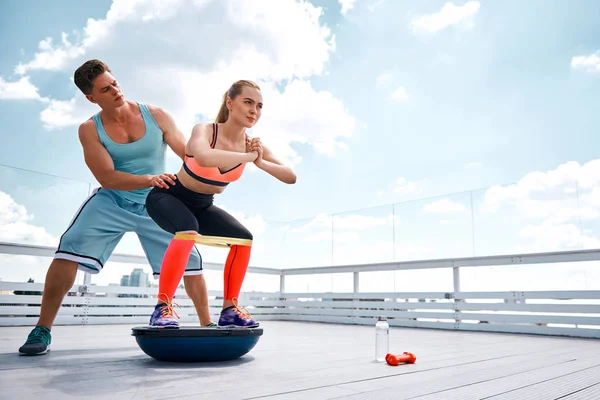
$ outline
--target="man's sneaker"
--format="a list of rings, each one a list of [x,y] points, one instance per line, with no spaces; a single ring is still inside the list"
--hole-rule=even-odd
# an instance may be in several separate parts
[[[178,314],[174,311],[171,304],[165,303],[160,303],[155,306],[155,310],[151,316],[149,325],[152,327],[163,328],[179,328],[179,318]]]
[[[259,323],[254,320],[250,315],[248,311],[237,306],[237,299],[233,299],[234,305],[228,307],[222,310],[220,316],[218,323],[218,327],[223,328],[254,328],[259,326]]]
[[[50,351],[51,335],[50,329],[44,326],[36,326],[30,333],[24,345],[19,348],[19,354],[24,355],[41,355],[45,354]]]

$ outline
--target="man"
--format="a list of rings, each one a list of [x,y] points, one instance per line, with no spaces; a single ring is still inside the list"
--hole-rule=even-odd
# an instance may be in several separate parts
[[[163,256],[173,236],[156,225],[146,212],[145,197],[152,187],[168,188],[177,179],[173,174],[164,173],[166,149],[167,144],[183,161],[186,141],[169,114],[160,108],[125,100],[120,87],[106,64],[98,60],[88,60],[75,71],[74,82],[90,102],[98,105],[101,111],[79,126],[79,136],[86,163],[101,186],[89,198],[85,200],[61,238],[58,248],[46,276],[39,320],[18,353],[25,355],[47,354],[51,340],[51,329],[64,297],[74,283],[78,269],[98,274],[125,232],[136,232],[151,266],[155,278],[159,276]],[[209,313],[207,289],[202,272],[201,257],[197,250],[189,258],[184,279],[186,292],[193,301],[202,326],[214,326]],[[150,326],[169,327],[178,325],[170,307],[159,301],[150,320]]]

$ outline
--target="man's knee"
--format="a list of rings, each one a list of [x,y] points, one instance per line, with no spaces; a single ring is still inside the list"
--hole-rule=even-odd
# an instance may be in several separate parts
[[[46,274],[45,282],[45,288],[50,287],[65,287],[65,290],[70,289],[74,282],[78,271],[78,263],[74,261],[65,259],[55,258],[51,263]]]
[[[184,283],[187,282],[192,282],[196,283],[197,282],[201,282],[205,281],[205,279],[204,274],[200,273],[196,274],[184,275],[183,280],[184,278]]]
[[[49,269],[57,269],[61,271],[65,270],[68,271],[76,271],[78,267],[78,263],[77,261],[61,258],[54,258],[50,264]]]

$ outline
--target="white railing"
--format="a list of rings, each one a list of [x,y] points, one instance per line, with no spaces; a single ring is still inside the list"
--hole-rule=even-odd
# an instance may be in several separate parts
[[[584,250],[546,253],[477,257],[308,268],[281,269],[250,267],[248,273],[280,275],[280,290],[276,292],[243,292],[240,300],[258,320],[282,320],[373,325],[378,315],[386,315],[391,326],[459,330],[523,333],[600,338],[600,290],[541,291],[460,292],[460,267],[480,267],[543,264],[600,260],[600,250]],[[93,286],[86,278],[83,285],[75,285],[64,301],[56,320],[55,324],[146,324],[155,303],[156,289],[114,286]],[[368,293],[360,292],[360,272],[426,269],[432,268],[453,268],[453,292],[372,292]],[[42,292],[44,284],[30,283],[0,282],[0,326],[32,325],[37,321],[41,300],[40,293],[14,295],[16,291]],[[353,272],[354,290],[348,293],[290,293],[285,290],[286,277],[298,275],[334,274]],[[0,243],[0,253],[51,257],[55,249],[48,247],[7,243]],[[177,289],[176,301],[181,308],[176,309],[183,323],[198,321],[192,302],[182,289]],[[147,264],[146,257],[116,254],[111,257],[112,261]],[[216,315],[221,309],[220,291],[209,291],[211,312]],[[204,263],[205,269],[223,269],[220,264]]]

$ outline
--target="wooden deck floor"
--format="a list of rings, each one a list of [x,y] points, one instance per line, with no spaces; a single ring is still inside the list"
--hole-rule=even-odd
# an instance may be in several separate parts
[[[519,335],[441,331],[417,329],[393,328],[391,338],[391,352],[411,351],[417,355],[417,364],[394,366],[373,362],[374,331],[372,327],[308,323],[267,321],[262,323],[264,334],[256,347],[245,357],[231,362],[203,364],[179,364],[158,362],[148,357],[138,348],[129,326],[58,326],[53,329],[52,351],[48,355],[33,357],[18,356],[17,350],[31,329],[22,327],[0,327],[0,399],[66,399],[70,398],[135,399],[331,399],[335,398],[376,400],[380,399],[459,400],[477,399],[600,400],[600,342],[592,340]]]

